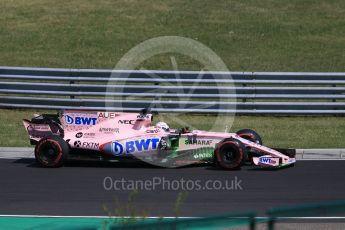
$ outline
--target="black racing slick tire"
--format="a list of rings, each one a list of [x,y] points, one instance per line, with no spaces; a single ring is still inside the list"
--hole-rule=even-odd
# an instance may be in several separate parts
[[[221,142],[216,146],[215,153],[215,157],[214,159],[217,166],[227,170],[235,170],[240,169],[246,160],[247,156],[246,155],[246,149],[244,145],[239,141],[231,138],[232,139],[227,139]]]
[[[249,129],[243,129],[238,131],[237,130],[236,134],[243,138],[256,143],[261,145],[263,144],[262,140],[260,136],[256,131]]]
[[[62,166],[67,158],[69,151],[69,147],[65,140],[58,136],[52,136],[50,137],[44,138],[40,140],[37,144],[35,148],[35,157],[37,162],[41,165],[45,167],[53,168],[60,167]]]

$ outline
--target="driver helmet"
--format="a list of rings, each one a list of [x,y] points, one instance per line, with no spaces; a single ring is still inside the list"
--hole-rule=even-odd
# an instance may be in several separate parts
[[[169,131],[169,126],[164,122],[158,122],[156,125],[157,128],[161,128],[166,131]]]

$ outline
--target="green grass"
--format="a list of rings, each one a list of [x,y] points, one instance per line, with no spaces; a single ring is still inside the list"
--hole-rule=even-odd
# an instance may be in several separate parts
[[[0,4],[0,66],[11,66],[61,67],[72,68],[113,68],[126,52],[141,42],[154,37],[170,35],[192,38],[206,45],[217,53],[231,71],[345,71],[345,0],[327,0],[323,1],[311,0],[241,0],[231,1],[181,0],[145,1],[123,0],[116,1],[104,0],[62,0],[58,1],[42,0],[2,0]],[[232,131],[242,128],[254,128],[261,134],[266,144],[271,146],[303,148],[316,147],[343,147],[345,117],[293,117],[237,116]],[[21,118],[30,118],[33,111],[28,110],[0,110],[0,146],[28,146],[28,141],[21,123]],[[141,67],[148,69],[174,69],[169,54],[162,54],[145,61]],[[198,129],[208,129],[214,120],[213,116],[183,116],[180,118]],[[199,70],[204,67],[190,58],[180,55],[175,55],[179,70]]]
[[[117,62],[128,50],[141,42],[154,37],[168,35],[185,36],[199,41],[212,49],[223,59],[229,70],[240,71],[345,71],[345,2],[341,0],[327,0],[323,1],[311,0],[250,0],[246,1],[166,0],[161,1],[149,0],[144,1],[124,0],[115,1],[105,0],[63,0],[59,1],[41,0],[2,0],[0,10],[0,65],[50,67],[87,68],[113,68]],[[146,61],[143,66],[148,69],[172,69],[168,54]],[[200,65],[187,58],[180,57],[177,61],[179,69],[199,69]]]
[[[344,140],[345,133],[345,117],[279,117],[257,116],[236,116],[230,131],[235,132],[240,129],[249,128],[256,130],[262,137],[265,145],[276,147],[305,148],[345,148]],[[0,146],[30,146],[29,142],[21,121],[24,118],[31,118],[33,114],[40,111],[26,110],[6,110],[2,109],[0,112]],[[213,116],[191,116],[183,115],[178,118],[192,126],[199,129],[209,129],[216,118]],[[165,117],[165,121],[169,122],[173,128],[182,127],[174,118]],[[158,116],[154,119],[155,123],[163,117]]]

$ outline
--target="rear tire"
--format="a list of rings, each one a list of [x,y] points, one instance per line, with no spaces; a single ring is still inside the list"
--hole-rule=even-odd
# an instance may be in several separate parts
[[[58,136],[53,136],[45,138],[44,138],[40,140],[37,144],[35,148],[35,157],[37,162],[43,166],[52,168],[61,167],[64,163],[67,158],[69,151],[69,147],[65,140]]]
[[[232,170],[240,169],[246,160],[246,151],[245,147],[240,141],[233,139],[227,139],[222,142],[219,143],[215,150],[215,164],[223,169]]]

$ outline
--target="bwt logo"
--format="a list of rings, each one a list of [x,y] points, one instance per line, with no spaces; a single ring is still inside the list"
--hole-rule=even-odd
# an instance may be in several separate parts
[[[276,162],[276,161],[270,158],[269,158],[263,157],[265,158],[261,158],[259,159],[260,163],[269,164],[275,164]]]
[[[151,139],[143,139],[139,140],[131,141],[126,142],[124,145],[116,141],[112,142],[111,150],[114,154],[115,155],[120,155],[124,153],[130,154],[136,152],[146,151],[151,149],[153,150],[157,149],[160,138],[153,138]]]
[[[65,120],[66,124],[84,125],[95,125],[97,120],[97,118],[83,117],[76,117],[74,118],[68,115],[65,115]]]

